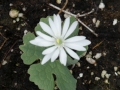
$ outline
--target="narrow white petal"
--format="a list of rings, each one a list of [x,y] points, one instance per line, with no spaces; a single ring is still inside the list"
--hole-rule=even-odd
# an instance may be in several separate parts
[[[59,15],[60,14],[57,14],[57,18],[59,23],[59,31],[60,29],[59,33],[60,31],[60,37],[61,35],[61,19]]]
[[[43,22],[41,22],[39,23],[42,29],[47,33],[52,36],[54,36],[54,35],[51,29],[48,25]]]
[[[60,35],[60,31],[59,24],[60,24],[59,20],[55,14],[54,15],[53,17],[54,23],[57,28],[56,31],[57,29],[58,38]]]
[[[79,41],[75,43],[81,46],[86,46],[91,44],[91,41],[87,40],[81,40],[83,41]]]
[[[84,36],[75,36],[70,38],[66,40],[64,41],[66,42],[74,42],[78,41],[83,40],[87,37]]]
[[[39,37],[37,37],[29,42],[32,44],[38,46],[46,47],[54,45],[54,42],[45,40],[46,39],[42,39],[42,38],[38,36]]]
[[[57,48],[57,46],[53,46],[53,47],[48,48],[43,51],[42,53],[43,55],[51,53]]]
[[[60,50],[60,59],[61,65],[62,63],[65,67],[66,66],[67,60],[67,55],[64,49],[62,47]]]
[[[74,43],[65,43],[65,47],[66,46],[72,49],[79,51],[86,51],[86,49],[82,46],[78,44]]]
[[[38,45],[41,40],[41,38],[40,37],[36,37],[35,39],[28,41],[32,44],[35,45],[39,46]]]
[[[75,23],[74,21],[68,30],[64,38],[66,39],[67,37],[71,35],[76,28],[78,24],[78,22],[76,20]]]
[[[65,49],[70,56],[75,59],[79,60],[80,58],[74,51],[69,48],[65,47]]]
[[[63,38],[66,33],[69,27],[70,21],[70,17],[69,17],[66,19],[65,20],[62,31],[62,36]]]
[[[59,55],[60,51],[60,49],[58,47],[53,53],[52,57],[51,58],[51,62],[54,62]]]
[[[43,65],[44,64],[48,61],[50,60],[51,56],[51,54],[47,54],[47,56],[46,54],[42,60],[41,64]]]
[[[54,38],[50,37],[51,36],[46,35],[39,31],[35,31],[37,32],[35,33],[44,39],[50,41],[54,41]]]
[[[55,36],[57,35],[57,28],[51,18],[49,18],[49,24]]]

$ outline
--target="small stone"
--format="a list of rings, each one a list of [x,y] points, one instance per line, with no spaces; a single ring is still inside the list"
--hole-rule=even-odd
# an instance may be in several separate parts
[[[46,9],[43,9],[43,11],[46,11]]]
[[[97,62],[93,59],[91,58],[87,58],[86,56],[86,60],[91,64],[95,64]]]
[[[72,75],[73,71],[71,70],[69,70]]]
[[[114,68],[115,73],[118,69],[118,67],[114,67]]]
[[[87,68],[88,69],[90,69],[89,65]]]
[[[20,19],[19,18],[18,16],[16,19],[16,20],[18,23]]]
[[[113,25],[116,25],[117,23],[117,19],[114,19],[113,21]]]
[[[95,80],[98,81],[100,80],[100,77],[95,77]]]
[[[98,19],[95,25],[97,27],[99,27],[100,23],[100,19],[99,21]]]
[[[91,76],[94,75],[94,72],[91,72]]]
[[[109,84],[108,79],[105,79],[104,83],[105,82],[107,84]]]
[[[111,75],[112,74],[105,74],[105,75],[108,80],[109,78]]]
[[[80,78],[83,77],[83,73],[80,73],[79,76]]]
[[[16,23],[16,20],[13,20],[13,23]]]
[[[99,7],[102,11],[105,7],[105,5],[102,0],[101,1],[99,5]]]
[[[93,57],[96,59],[98,59],[103,55],[101,53],[95,53],[97,54]]]
[[[72,7],[75,7],[75,4],[73,3]]]
[[[10,2],[9,6],[13,6],[12,2],[11,4]]]
[[[78,62],[76,63],[79,68],[81,66],[80,63],[80,62]]]
[[[23,17],[23,13],[19,13],[18,16],[19,17]]]
[[[104,69],[101,74],[101,77],[104,78],[104,77],[107,73],[106,69],[105,71]]]
[[[18,16],[19,12],[19,11],[15,9],[11,9],[9,13],[9,16],[12,18],[16,18]]]
[[[15,50],[11,49],[11,53],[12,52]]]
[[[2,65],[4,65],[8,63],[6,62],[8,61],[4,60],[2,61]]]
[[[115,75],[118,76],[118,74],[119,73],[115,72]]]
[[[120,71],[116,72],[119,74],[117,75],[120,75]]]
[[[93,18],[92,20],[95,25],[96,22],[96,18]]]
[[[24,11],[26,11],[26,8],[24,7],[21,9]]]
[[[58,4],[61,4],[61,0],[56,0],[57,5]]]

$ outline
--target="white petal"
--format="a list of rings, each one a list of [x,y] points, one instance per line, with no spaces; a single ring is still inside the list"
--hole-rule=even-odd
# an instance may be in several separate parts
[[[70,56],[78,60],[81,58],[72,50],[66,47],[65,48],[65,49]]]
[[[54,35],[51,29],[46,23],[42,22],[39,23],[42,29],[47,33],[52,36],[54,36]]]
[[[51,56],[51,54],[46,54],[48,55],[45,55],[41,63],[42,65],[46,63],[46,62],[50,60]]]
[[[59,55],[60,51],[60,49],[58,47],[53,53],[52,57],[51,58],[51,62],[54,62]]]
[[[62,63],[65,67],[66,66],[67,60],[67,56],[65,51],[62,47],[60,50],[60,59],[61,65]]]
[[[49,18],[49,24],[55,36],[57,36],[57,28],[51,18]]]
[[[54,23],[57,28],[56,31],[57,29],[57,34],[59,38],[61,34],[60,31],[59,24],[60,24],[59,20],[55,14],[54,15],[53,17]]]
[[[66,42],[74,42],[78,41],[83,40],[87,37],[84,36],[75,36],[70,38],[66,40],[64,41]]]
[[[63,27],[62,34],[62,36],[63,38],[66,33],[69,27],[70,21],[70,17],[69,17],[66,19],[65,20]]]
[[[74,43],[65,43],[65,47],[66,46],[72,49],[79,51],[86,51],[86,49],[82,46],[78,44]]]
[[[45,40],[46,39],[42,39],[42,38],[38,36],[39,37],[37,37],[34,39],[30,41],[30,43],[37,46],[41,46],[46,47],[54,45],[54,42]]]
[[[40,37],[36,37],[35,39],[28,41],[32,44],[35,45],[39,46],[38,45],[41,40],[41,38]]]
[[[75,42],[75,43],[81,46],[86,46],[91,44],[91,41],[87,40],[81,40],[83,41]]]
[[[43,51],[42,53],[43,55],[51,53],[57,48],[57,46],[53,46],[53,47],[48,48]]]
[[[64,38],[65,39],[70,35],[71,35],[76,28],[78,24],[78,22],[76,20],[75,23],[74,21],[68,30]]]
[[[50,41],[54,41],[54,38],[49,37],[51,36],[46,35],[39,31],[35,31],[37,32],[35,33],[44,39]]]
[[[57,18],[59,23],[59,31],[60,29],[59,33],[60,31],[60,37],[61,35],[61,19],[59,15],[60,14],[57,14]]]

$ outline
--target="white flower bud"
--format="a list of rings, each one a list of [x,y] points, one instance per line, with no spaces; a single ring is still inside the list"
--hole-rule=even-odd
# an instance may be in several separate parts
[[[12,9],[11,9],[9,13],[10,17],[12,18],[16,18],[18,16],[19,12],[18,10]]]

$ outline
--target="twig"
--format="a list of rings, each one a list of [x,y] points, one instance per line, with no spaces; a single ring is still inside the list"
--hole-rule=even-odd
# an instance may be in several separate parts
[[[80,23],[85,27],[92,33],[97,37],[98,37],[98,34],[97,34],[91,29],[86,25],[79,19],[78,18],[78,17],[82,17],[87,15],[93,12],[94,11],[93,8],[90,12],[80,15],[81,14],[76,15],[70,12],[63,10],[61,11],[63,12],[70,15],[75,17],[78,21]],[[58,10],[62,10],[60,8],[50,3],[49,4],[50,6]]]
[[[66,0],[65,4],[64,5],[60,11],[57,13],[59,14],[63,11],[66,6],[68,2],[68,0]]]
[[[9,50],[4,57],[3,60],[5,60],[8,54],[13,47],[17,42],[16,40],[15,43],[11,46]]]
[[[102,41],[96,44],[92,49],[94,49],[102,44],[104,40],[102,40]]]

